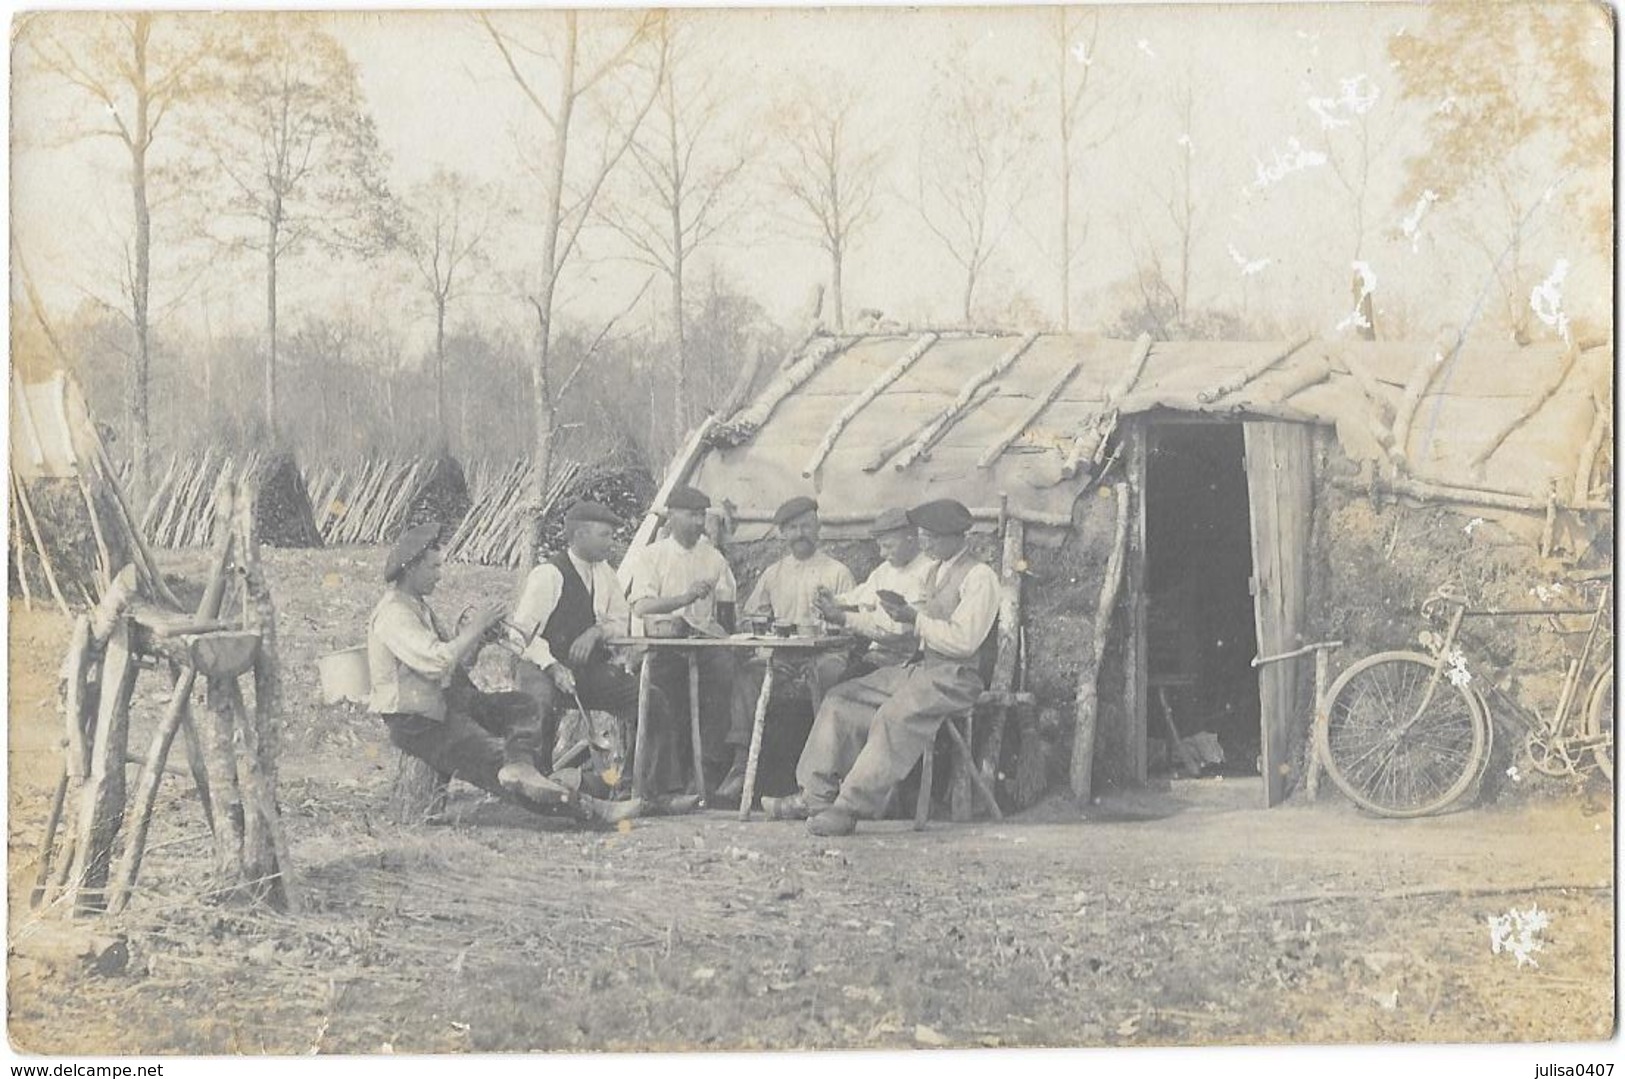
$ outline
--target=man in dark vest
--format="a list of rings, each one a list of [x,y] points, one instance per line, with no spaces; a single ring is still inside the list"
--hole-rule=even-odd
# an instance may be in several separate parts
[[[809,830],[822,837],[851,834],[858,819],[879,816],[894,785],[906,776],[934,740],[943,720],[971,709],[984,688],[977,658],[999,614],[999,585],[996,573],[972,554],[966,544],[973,516],[961,503],[944,498],[909,510],[908,519],[920,529],[923,548],[937,562],[926,581],[920,606],[881,597],[880,602],[891,620],[914,627],[921,648],[912,660],[833,687],[824,698],[796,769],[800,792],[783,799],[763,798],[769,816],[781,819],[809,817]]]
[[[482,607],[455,636],[445,631],[427,601],[441,577],[441,553],[433,547],[440,526],[428,523],[404,531],[387,557],[384,577],[388,586],[369,619],[367,646],[371,683],[370,711],[381,716],[392,742],[404,753],[424,761],[440,773],[454,775],[489,792],[504,796],[538,813],[570,812],[585,819],[614,823],[640,812],[637,803],[611,803],[568,790],[544,775],[545,734],[533,702],[520,692],[488,693],[476,688],[464,667],[475,659],[488,633],[503,618],[500,607]]]
[[[515,684],[535,699],[553,732],[559,710],[578,706],[608,712],[635,724],[638,696],[637,679],[611,660],[606,638],[628,633],[630,610],[617,575],[607,562],[620,520],[607,506],[585,500],[570,507],[565,518],[566,549],[534,568],[527,577],[511,620],[515,628],[530,638],[517,667]],[[698,797],[666,796],[664,792],[681,788],[681,778],[669,764],[671,745],[679,732],[666,696],[657,686],[651,686],[649,699],[650,757],[646,774],[656,795],[645,800],[644,812],[683,811],[696,807]]]

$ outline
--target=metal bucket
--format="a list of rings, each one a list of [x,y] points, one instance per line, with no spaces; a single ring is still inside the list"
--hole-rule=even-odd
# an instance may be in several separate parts
[[[317,659],[321,698],[324,704],[336,704],[342,701],[351,701],[358,704],[367,704],[371,693],[370,673],[365,646],[342,650],[322,656]]]

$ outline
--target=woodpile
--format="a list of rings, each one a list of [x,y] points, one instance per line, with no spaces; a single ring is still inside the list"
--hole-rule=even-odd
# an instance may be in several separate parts
[[[481,464],[471,469],[473,504],[459,526],[442,545],[447,559],[510,568],[521,566],[533,516],[538,512],[534,498],[534,474],[527,459],[505,467]],[[598,501],[616,512],[625,522],[616,534],[617,543],[628,544],[653,495],[653,480],[639,467],[623,464],[607,464],[591,467],[570,461],[559,466],[540,509],[543,520],[538,558],[545,558],[563,547],[563,516],[569,506],[580,500]]]
[[[450,455],[431,458],[385,459],[348,466],[326,466],[312,470],[307,482],[316,511],[314,520],[324,543],[339,545],[374,545],[392,542],[406,528],[433,521],[442,525],[442,536],[460,527],[471,506],[469,486],[462,467]]]
[[[153,492],[142,518],[142,532],[159,548],[207,547],[216,543],[216,491],[222,481],[229,481],[233,486],[250,486],[258,492],[254,514],[261,541],[277,547],[299,548],[318,547],[323,543],[303,476],[292,454],[284,452],[234,454],[212,450],[187,458],[174,457]]]
[[[77,619],[60,682],[65,732],[63,766],[44,839],[31,902],[76,912],[122,911],[134,894],[167,758],[177,735],[182,733],[201,812],[214,837],[216,875],[204,894],[297,909],[297,895],[276,795],[280,726],[281,673],[276,654],[275,611],[259,562],[255,518],[259,496],[251,483],[240,488],[223,478],[215,489],[215,558],[199,604],[189,612],[143,588],[133,564],[118,572],[97,607]],[[166,671],[167,707],[144,755],[133,792],[126,785],[131,706],[142,669]],[[253,706],[249,708],[238,679],[251,675]],[[193,713],[194,695],[202,682],[208,707]],[[240,622],[220,622],[224,610],[242,610]]]

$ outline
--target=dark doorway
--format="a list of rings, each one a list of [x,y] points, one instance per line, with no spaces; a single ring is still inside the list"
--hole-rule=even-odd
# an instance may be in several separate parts
[[[1147,677],[1147,761],[1149,774],[1258,776],[1261,732],[1259,680],[1250,662],[1257,653],[1254,603],[1250,586],[1253,564],[1243,427],[1238,423],[1168,421],[1150,425],[1146,499]],[[1170,727],[1181,736],[1177,746]]]

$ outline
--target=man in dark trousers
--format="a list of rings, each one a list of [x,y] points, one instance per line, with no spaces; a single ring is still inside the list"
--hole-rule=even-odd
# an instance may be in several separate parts
[[[540,813],[571,812],[582,818],[611,823],[637,815],[641,807],[635,803],[611,803],[573,792],[544,776],[545,732],[533,701],[524,693],[486,693],[475,686],[463,666],[475,659],[488,633],[504,617],[501,607],[481,607],[456,635],[448,635],[426,600],[441,579],[441,553],[433,547],[440,526],[430,523],[405,530],[387,557],[384,577],[388,586],[369,619],[367,648],[371,682],[370,711],[380,716],[399,750],[424,761],[440,773],[453,775]]]
[[[515,683],[537,702],[551,732],[560,709],[581,707],[608,712],[635,725],[638,697],[638,680],[610,658],[606,638],[628,633],[630,609],[615,571],[607,563],[620,519],[607,507],[589,500],[574,504],[565,514],[566,549],[534,568],[527,577],[511,621],[517,630],[531,637],[516,670]],[[670,764],[674,740],[681,734],[666,696],[657,685],[649,688],[650,759],[645,774],[656,794],[644,800],[644,812],[681,812],[697,807],[698,797],[669,793],[681,788],[681,778]]]

